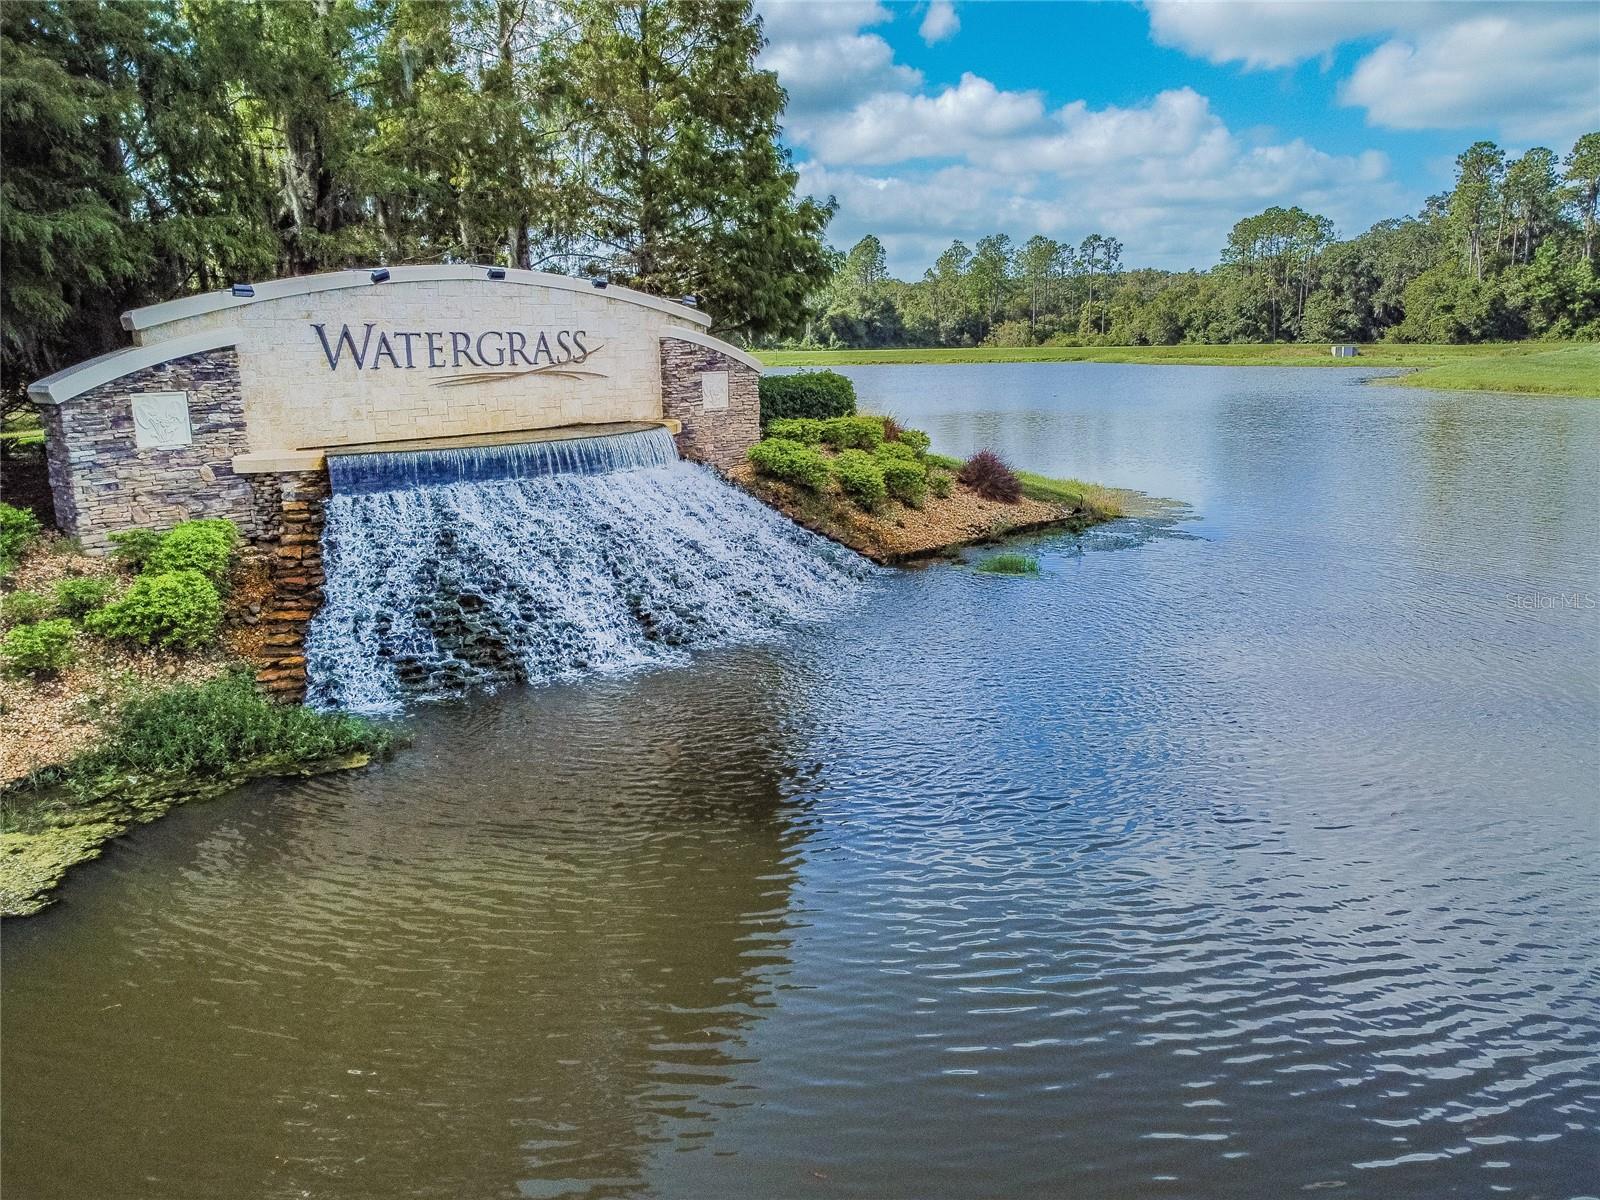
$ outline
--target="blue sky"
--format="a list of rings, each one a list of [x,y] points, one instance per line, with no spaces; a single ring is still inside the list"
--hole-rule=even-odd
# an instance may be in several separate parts
[[[806,191],[839,199],[829,240],[844,248],[869,231],[883,238],[894,274],[914,279],[950,241],[1003,231],[1020,240],[1037,231],[1074,243],[1090,232],[1108,232],[1125,242],[1125,263],[1178,269],[1211,265],[1233,222],[1272,204],[1298,204],[1331,217],[1346,237],[1385,217],[1416,211],[1428,195],[1449,187],[1454,155],[1477,138],[1491,138],[1513,153],[1543,144],[1564,155],[1577,135],[1600,128],[1600,5],[1588,0],[1555,3],[1151,0],[1145,4],[931,0],[903,4],[864,0],[756,0],[770,39],[764,59],[792,94],[784,128]]]

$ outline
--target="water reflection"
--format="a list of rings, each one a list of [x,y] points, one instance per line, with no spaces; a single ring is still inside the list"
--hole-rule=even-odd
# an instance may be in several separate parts
[[[1372,389],[1333,372],[1030,367],[856,371],[868,403],[925,427],[952,453],[991,441],[1031,469],[1127,484],[1193,504],[1173,517],[1033,541],[1042,575],[1001,579],[949,564],[881,575],[848,619],[653,675],[528,691],[417,715],[418,744],[387,769],[346,779],[266,788],[144,829],[70,884],[64,909],[6,931],[4,1117],[8,1193],[47,1197],[660,1195],[664,1197],[1217,1196],[1575,1196],[1589,1193],[1600,1140],[1596,779],[1600,779],[1600,609],[1525,609],[1507,598],[1600,577],[1600,407]]]
[[[123,847],[56,912],[7,933],[5,1144],[8,1186],[20,1196],[421,1195],[518,1195],[621,1194],[644,1188],[642,1165],[652,1146],[705,1140],[723,1110],[744,1103],[731,1084],[746,1036],[788,968],[790,895],[806,841],[805,815],[787,802],[804,725],[796,679],[754,651],[738,670],[695,681],[668,673],[498,699],[433,714],[403,762],[365,776],[263,786],[223,805],[189,811]]]

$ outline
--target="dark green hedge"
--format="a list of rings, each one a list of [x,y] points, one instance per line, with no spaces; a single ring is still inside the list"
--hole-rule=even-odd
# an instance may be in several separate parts
[[[770,421],[791,418],[812,418],[821,419],[853,415],[856,410],[855,388],[849,379],[835,372],[825,370],[781,376],[763,375],[759,383],[761,423],[764,429]]]

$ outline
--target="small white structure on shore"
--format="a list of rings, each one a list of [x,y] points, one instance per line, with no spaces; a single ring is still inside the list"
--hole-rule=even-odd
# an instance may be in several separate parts
[[[1336,344],[1331,346],[1331,353],[1333,357],[1345,358],[1356,357],[1358,354],[1358,347],[1353,344]]]

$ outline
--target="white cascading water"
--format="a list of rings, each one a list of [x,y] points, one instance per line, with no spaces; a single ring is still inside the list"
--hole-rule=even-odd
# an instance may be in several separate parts
[[[656,430],[565,442],[452,451],[330,456],[333,487],[324,533],[325,599],[306,640],[312,704],[361,712],[395,711],[408,699],[439,699],[508,681],[541,681],[681,660],[687,649],[757,639],[779,628],[839,611],[872,569],[858,556],[806,531],[698,465],[678,461],[670,434]]]

